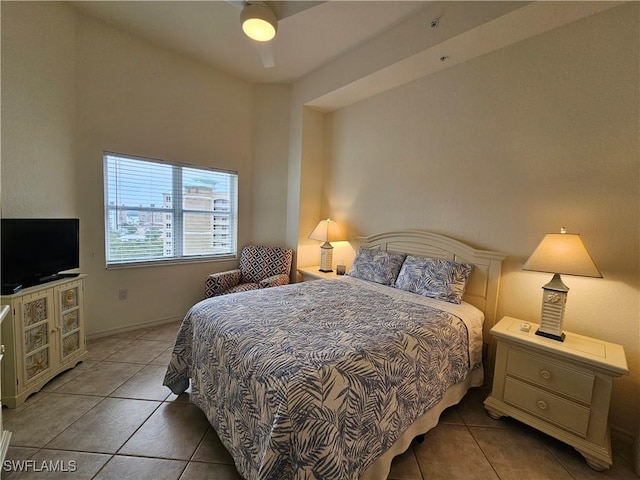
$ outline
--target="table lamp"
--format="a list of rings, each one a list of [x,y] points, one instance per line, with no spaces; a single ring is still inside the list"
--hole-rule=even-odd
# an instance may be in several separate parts
[[[319,272],[332,272],[332,259],[333,247],[329,242],[345,240],[337,223],[329,218],[325,220],[321,220],[309,236],[310,239],[316,240],[324,242],[321,246],[321,260]]]
[[[602,278],[602,275],[596,265],[578,234],[567,234],[563,227],[560,234],[546,234],[543,239],[523,266],[523,270],[553,273],[553,277],[550,282],[543,286],[543,295],[540,326],[536,334],[559,341],[564,341],[565,335],[562,331],[566,304],[569,288],[562,281],[560,274]]]

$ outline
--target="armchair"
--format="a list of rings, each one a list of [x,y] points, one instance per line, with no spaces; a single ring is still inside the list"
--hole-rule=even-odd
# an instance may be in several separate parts
[[[290,280],[290,275],[293,253],[291,249],[277,247],[255,246],[247,246],[242,249],[238,269],[208,275],[205,280],[205,297],[207,298],[219,295],[239,292],[288,284]]]

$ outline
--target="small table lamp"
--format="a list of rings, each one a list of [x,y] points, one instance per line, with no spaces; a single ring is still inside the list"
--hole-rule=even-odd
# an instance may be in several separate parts
[[[569,289],[562,281],[560,274],[602,278],[601,274],[578,234],[567,234],[563,227],[560,234],[547,234],[540,243],[524,265],[523,270],[553,273],[554,275],[551,281],[543,286],[543,297],[540,326],[536,334],[564,342],[565,335],[562,331],[567,296]]]
[[[320,272],[332,272],[332,255],[333,247],[329,242],[345,240],[337,223],[329,218],[325,220],[321,220],[313,231],[309,236],[310,239],[316,240],[324,242],[321,246],[321,255]]]

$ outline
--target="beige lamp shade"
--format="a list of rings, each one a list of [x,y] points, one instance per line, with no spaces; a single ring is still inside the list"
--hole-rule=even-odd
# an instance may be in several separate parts
[[[578,234],[566,234],[563,227],[560,234],[547,234],[536,248],[523,267],[526,270],[552,273],[553,277],[550,282],[543,286],[543,296],[540,325],[535,334],[558,341],[564,341],[565,335],[562,329],[569,288],[562,281],[561,274],[591,277],[603,277]]]
[[[345,239],[340,228],[335,221],[329,218],[325,220],[321,220],[309,236],[310,239],[326,242],[341,241]]]
[[[321,246],[321,259],[319,272],[332,272],[332,255],[333,247],[329,242],[336,241],[341,241],[345,239],[337,223],[329,218],[325,220],[321,220],[313,231],[309,236],[310,239],[316,240],[324,242]]]
[[[558,233],[560,234],[547,234],[536,248],[523,267],[524,270],[563,274],[579,276],[602,278],[602,275],[578,234]]]

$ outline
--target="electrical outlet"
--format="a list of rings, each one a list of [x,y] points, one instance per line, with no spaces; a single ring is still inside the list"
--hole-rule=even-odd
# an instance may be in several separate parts
[[[126,289],[120,289],[119,292],[119,300],[127,300],[128,298],[128,290]]]

